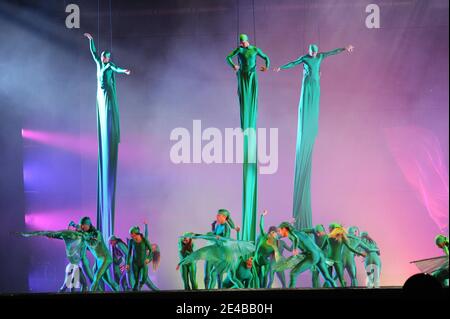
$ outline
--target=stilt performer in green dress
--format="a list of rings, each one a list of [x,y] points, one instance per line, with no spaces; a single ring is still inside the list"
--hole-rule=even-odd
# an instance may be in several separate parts
[[[97,119],[98,141],[98,167],[97,190],[97,228],[101,231],[105,242],[114,232],[114,220],[116,181],[118,155],[118,147],[120,140],[120,135],[119,112],[117,100],[115,78],[114,73],[130,74],[129,70],[120,68],[111,62],[111,53],[107,51],[103,51],[100,57],[96,50],[93,38],[88,32],[84,34],[89,40],[91,53],[97,67]]]
[[[244,133],[243,183],[243,227],[242,240],[256,241],[257,196],[257,150],[256,133],[257,111],[258,84],[256,66],[256,58],[258,56],[265,60],[265,65],[259,69],[264,72],[269,68],[270,64],[269,58],[260,49],[255,46],[250,45],[247,35],[241,34],[239,39],[240,41],[240,46],[231,52],[227,57],[227,63],[237,72],[238,88],[238,92],[240,107],[240,112],[241,128]],[[234,64],[232,59],[236,56],[238,57],[238,65]]]
[[[282,66],[275,70],[278,72],[283,69],[288,69],[303,63],[304,67],[301,93],[298,114],[298,125],[295,168],[294,188],[293,215],[296,221],[295,225],[297,229],[312,228],[311,195],[311,168],[313,148],[318,129],[318,125],[320,94],[320,70],[321,64],[325,58],[345,51],[352,52],[354,47],[350,45],[344,48],[340,48],[326,52],[318,52],[318,45],[311,44],[309,47],[309,54],[300,57],[296,60]]]

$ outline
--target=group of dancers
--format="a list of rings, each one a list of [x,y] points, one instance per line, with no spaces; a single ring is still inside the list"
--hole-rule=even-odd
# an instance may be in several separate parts
[[[104,291],[106,286],[113,291],[140,291],[144,285],[154,291],[159,290],[149,277],[148,272],[148,264],[152,263],[153,271],[157,270],[160,260],[160,252],[158,244],[151,244],[148,238],[148,223],[144,221],[144,232],[142,234],[139,226],[130,227],[129,234],[130,238],[125,241],[113,235],[109,237],[108,246],[105,242],[101,233],[93,226],[90,217],[83,217],[78,224],[70,222],[66,230],[58,231],[36,231],[19,233],[25,237],[43,236],[48,238],[64,240],[68,262],[64,282],[60,289],[60,292],[79,290],[83,292],[90,291]],[[87,254],[87,250],[91,253],[95,261],[92,269]]]
[[[304,69],[299,109],[294,188],[293,220],[265,229],[264,218],[268,214],[266,210],[260,214],[259,233],[257,237],[257,164],[254,160],[256,155],[256,141],[252,135],[244,135],[242,231],[233,221],[228,210],[219,209],[210,231],[205,234],[185,233],[178,239],[179,262],[176,269],[180,271],[185,290],[194,290],[199,288],[197,281],[197,261],[204,260],[204,288],[271,288],[276,276],[283,288],[296,288],[298,275],[306,271],[312,272],[312,287],[346,287],[345,272],[349,275],[351,288],[358,286],[355,256],[363,257],[366,274],[366,287],[379,288],[381,268],[380,250],[376,243],[367,232],[360,232],[358,227],[352,226],[347,229],[339,223],[331,223],[327,228],[323,225],[312,226],[311,199],[310,192],[312,152],[317,133],[320,95],[320,67],[324,58],[346,51],[350,53],[355,49],[351,45],[326,52],[319,52],[317,45],[311,44],[308,53],[274,70],[278,72],[303,63]],[[129,232],[129,239],[124,241],[114,235],[114,215],[118,150],[120,139],[119,115],[114,73],[130,74],[129,70],[118,67],[111,62],[111,52],[105,51],[98,55],[92,36],[87,32],[91,53],[97,67],[97,116],[99,147],[97,201],[97,229],[88,217],[83,217],[78,224],[71,222],[65,231],[38,231],[21,233],[24,237],[41,236],[64,240],[68,262],[64,283],[60,290],[103,291],[108,287],[113,291],[139,291],[146,285],[153,291],[159,290],[148,276],[148,266],[151,262],[155,271],[160,263],[160,251],[158,245],[149,242],[147,222],[143,234],[138,226],[133,226]],[[264,59],[265,65],[259,70],[267,71],[271,65],[268,56],[255,46],[250,45],[248,38],[244,33],[239,36],[240,45],[227,56],[227,62],[237,72],[241,130],[256,129],[258,88],[256,70],[256,60],[258,56]],[[435,242],[440,247],[446,247],[448,256],[448,237]],[[203,240],[208,243],[199,249],[195,248],[194,241]],[[91,253],[95,260],[94,267],[90,267],[87,251]],[[448,278],[448,262],[446,272],[442,271],[437,275]],[[232,229],[237,232],[236,240],[231,238]],[[286,279],[285,271],[289,271],[289,283]],[[238,65],[232,61],[237,55]],[[291,255],[284,257],[285,250]]]
[[[260,215],[259,234],[255,242],[240,239],[240,228],[235,225],[228,210],[222,209],[217,211],[216,219],[212,224],[212,230],[205,234],[185,233],[179,239],[179,253],[180,261],[177,267],[181,272],[183,282],[185,290],[193,290],[198,289],[196,270],[196,263],[201,260],[205,260],[204,275],[204,289],[225,288],[271,288],[276,275],[283,288],[295,288],[297,279],[300,274],[309,270],[312,274],[312,287],[316,288],[337,286],[346,287],[347,283],[343,276],[346,270],[351,280],[350,286],[354,287],[358,286],[355,257],[359,256],[363,257],[367,276],[366,285],[371,288],[379,287],[379,283],[381,268],[380,251],[376,243],[367,232],[359,232],[358,227],[353,226],[346,230],[341,224],[335,223],[330,224],[327,231],[323,225],[318,225],[314,228],[298,229],[290,222],[283,222],[276,226],[272,226],[265,230],[264,219],[268,213],[267,209]],[[209,243],[196,251],[194,243],[197,240],[205,240]],[[235,230],[237,234],[237,239],[231,239],[231,230]],[[289,283],[286,282],[285,271],[289,271]],[[288,257],[283,256],[283,251],[288,251],[292,254]],[[320,281],[320,274],[323,279],[323,285]],[[282,239],[287,239],[288,243]]]

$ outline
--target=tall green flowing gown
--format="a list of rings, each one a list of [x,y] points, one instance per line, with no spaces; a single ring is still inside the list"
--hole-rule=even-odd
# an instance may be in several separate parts
[[[256,65],[256,60],[258,56],[265,60],[266,67],[269,68],[270,64],[269,58],[258,48],[254,46],[244,47],[240,46],[230,53],[227,57],[228,64],[233,67],[235,66],[232,59],[236,56],[238,57],[239,69],[237,73],[238,87],[238,93],[240,108],[240,112],[241,130],[250,134],[244,134],[243,185],[243,205],[242,240],[249,241],[255,241],[256,237],[257,197],[257,150],[256,133],[257,111],[258,83]]]
[[[294,184],[293,207],[293,215],[295,219],[295,225],[297,229],[312,228],[311,191],[311,169],[313,148],[318,129],[320,93],[320,70],[321,64],[326,57],[343,52],[345,48],[340,48],[327,52],[318,53],[316,57],[308,55],[301,56],[296,60],[284,65],[279,69],[288,69],[303,63],[304,67],[301,95],[298,110],[298,125],[296,149],[295,171]]]
[[[114,222],[115,202],[116,182],[118,155],[118,147],[120,140],[120,135],[119,112],[117,100],[115,78],[114,73],[124,73],[127,71],[116,66],[111,62],[104,64],[97,53],[93,39],[90,39],[90,49],[97,68],[97,115],[98,145],[98,167],[97,190],[97,227],[102,232],[105,242],[114,232]]]

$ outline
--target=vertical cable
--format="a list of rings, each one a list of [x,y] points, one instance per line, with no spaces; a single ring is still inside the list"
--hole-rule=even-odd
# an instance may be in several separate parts
[[[97,2],[98,8],[97,7],[98,11],[97,14],[98,12],[97,21],[97,38],[98,36],[97,44],[97,48],[100,48],[100,0],[97,0],[98,4]]]
[[[112,0],[109,0],[109,12],[110,34],[110,48],[111,54],[113,51],[113,32],[112,15]]]
[[[254,38],[254,42],[255,46],[257,45],[256,36],[256,26],[255,9],[255,0],[252,0],[253,17],[253,28]]]

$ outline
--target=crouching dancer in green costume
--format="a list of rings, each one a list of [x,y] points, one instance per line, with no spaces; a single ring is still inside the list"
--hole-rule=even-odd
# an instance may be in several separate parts
[[[343,256],[342,254],[344,246],[353,253],[360,256],[364,257],[367,255],[360,252],[350,245],[349,240],[346,235],[346,231],[341,225],[336,223],[329,224],[329,233],[322,247],[323,251],[327,246],[329,247],[328,252],[327,258],[329,265],[329,271],[331,275],[333,270],[334,269],[339,280],[341,287],[346,287],[346,282],[344,278]],[[367,247],[369,252],[376,252],[378,250]]]
[[[278,230],[279,235],[283,238],[289,238],[291,241],[294,249],[293,254],[294,256],[299,254],[298,249],[301,249],[304,257],[298,264],[293,267],[290,273],[290,281],[289,288],[295,288],[296,284],[296,280],[299,274],[316,266],[323,277],[325,281],[325,286],[330,287],[337,287],[327,268],[326,259],[320,247],[318,247],[312,238],[304,232],[295,230],[294,226],[288,222],[284,222],[279,225]]]
[[[104,241],[101,233],[93,226],[89,217],[83,217],[80,222],[79,228],[87,247],[94,257],[96,269],[94,275],[92,283],[90,287],[90,291],[99,291],[100,280],[102,280],[114,291],[119,291],[119,285],[115,282],[110,273],[109,270],[113,260],[110,252]]]
[[[65,244],[66,256],[69,262],[66,268],[65,278],[64,282],[59,291],[64,293],[68,288],[71,292],[75,289],[81,289],[84,293],[89,288],[84,273],[92,282],[92,274],[86,254],[86,246],[81,233],[74,230],[75,225],[71,222],[68,230],[58,231],[45,231],[23,232],[20,234],[25,237],[31,237],[42,236],[53,239],[58,239],[63,240]]]
[[[227,274],[231,282],[231,287],[244,288],[244,284],[235,278],[237,278],[236,271],[238,268],[240,261],[247,258],[246,256],[251,256],[255,250],[255,246],[252,242],[229,239],[220,236],[195,234],[191,238],[198,239],[203,239],[213,243],[213,244],[203,247],[193,252],[182,259],[178,265],[180,267],[184,265],[191,264],[199,260],[204,260],[210,264],[210,270],[222,278],[224,274]],[[211,289],[214,287],[210,286],[204,288]],[[222,281],[219,288],[223,288]]]
[[[259,278],[254,262],[254,258],[251,256],[242,256],[238,264],[235,269],[229,272],[223,284],[223,288],[259,288]]]
[[[152,247],[150,243],[144,235],[140,233],[140,230],[138,226],[134,226],[129,231],[131,238],[128,249],[126,270],[131,270],[132,274],[134,280],[133,291],[140,291],[147,280],[148,276],[148,270],[147,266],[150,262],[153,254]]]
[[[195,290],[198,288],[196,276],[196,262],[188,263],[181,266],[181,276],[183,281],[185,291],[186,290]],[[178,245],[178,250],[180,261],[182,260],[194,252],[194,248],[195,250],[193,239],[190,237],[194,234],[190,233],[184,233],[183,237],[179,238]],[[177,266],[177,270],[179,270],[180,266]]]

